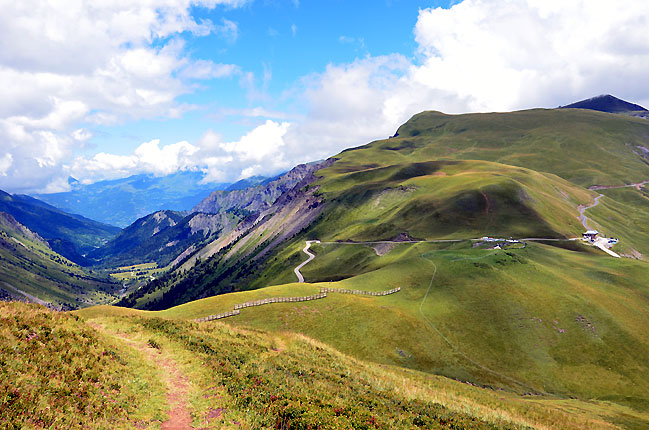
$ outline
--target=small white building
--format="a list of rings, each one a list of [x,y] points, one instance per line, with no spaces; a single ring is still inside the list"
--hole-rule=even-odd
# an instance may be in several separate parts
[[[588,241],[593,242],[597,239],[599,232],[596,230],[589,230],[582,234],[583,239]]]

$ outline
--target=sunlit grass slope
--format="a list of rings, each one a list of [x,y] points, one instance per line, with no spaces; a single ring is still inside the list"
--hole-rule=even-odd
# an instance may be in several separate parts
[[[483,161],[432,161],[398,164],[369,168],[356,162],[353,150],[340,155],[340,160],[331,167],[320,172],[324,177],[318,182],[329,206],[324,215],[308,233],[313,237],[323,240],[373,240],[390,239],[404,232],[415,238],[430,239],[458,238],[465,239],[491,235],[510,237],[560,237],[577,235],[583,230],[578,220],[577,205],[591,201],[595,194],[553,175],[537,173],[531,170]],[[364,163],[372,160],[368,150],[368,156],[363,158]]]
[[[54,305],[75,308],[97,303],[109,303],[113,298],[112,293],[119,287],[104,276],[89,271],[68,260],[55,252],[44,242],[33,236],[28,235],[18,228],[6,222],[0,222],[0,288],[16,298],[24,298],[23,292],[27,294]]]
[[[565,398],[576,397],[583,400],[616,403],[647,419],[649,383],[649,274],[646,263],[629,260],[618,260],[586,250],[577,252],[543,245],[532,245],[520,250],[498,251],[473,249],[468,245],[456,245],[446,248],[431,244],[400,244],[381,257],[368,245],[314,244],[317,258],[302,270],[307,280],[324,281],[349,272],[362,274],[338,282],[310,285],[292,284],[208,298],[149,315],[170,318],[195,318],[231,310],[235,304],[259,298],[312,294],[322,286],[379,291],[399,286],[402,292],[386,297],[360,297],[332,293],[326,299],[305,303],[275,304],[242,310],[241,314],[223,321],[231,325],[304,333],[357,358],[443,375],[483,386],[523,392],[544,393]],[[81,311],[82,316],[137,312],[105,308],[91,308]]]
[[[112,429],[149,428],[144,423],[159,422],[163,417],[163,388],[156,381],[154,369],[131,351],[107,340],[73,315],[49,311],[38,305],[0,302],[0,429]]]
[[[259,330],[234,326],[230,323],[217,322],[202,324],[158,318],[186,316],[193,311],[199,314],[210,310],[204,305],[212,298],[172,310],[158,312],[126,311],[113,308],[85,309],[76,313],[95,324],[155,342],[166,353],[183,363],[188,378],[192,381],[193,391],[188,396],[195,426],[208,429],[227,428],[263,429],[267,428],[396,429],[483,429],[515,428],[562,429],[610,429],[615,422],[639,423],[642,415],[626,407],[599,402],[589,402],[546,396],[522,396],[509,392],[489,390],[454,380],[396,367],[362,361],[339,352],[329,346],[301,335],[282,330]],[[292,285],[257,291],[260,295],[311,292],[315,287]],[[315,302],[295,306],[301,314],[319,312]],[[251,298],[254,291],[222,296],[229,301]],[[263,319],[261,308],[248,315]],[[218,420],[210,420],[210,412],[218,411]],[[245,325],[253,324],[249,318]]]
[[[381,164],[394,164],[395,160],[416,161],[435,159],[484,160],[529,168],[539,172],[549,172],[583,186],[598,185],[620,185],[649,179],[649,167],[644,161],[640,147],[647,148],[649,140],[649,122],[644,119],[579,109],[558,109],[550,110],[537,109],[508,113],[449,115],[433,111],[423,112],[415,116],[399,128],[397,138],[375,142],[349,152],[349,156],[361,162]]]

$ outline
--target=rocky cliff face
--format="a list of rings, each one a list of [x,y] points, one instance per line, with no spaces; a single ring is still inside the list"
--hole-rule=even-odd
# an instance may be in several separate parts
[[[221,211],[238,212],[241,217],[238,223],[231,224],[230,229],[226,226],[220,233],[218,238],[201,249],[191,258],[184,262],[181,268],[188,271],[195,263],[197,258],[205,259],[211,257],[223,248],[240,241],[238,245],[234,247],[235,253],[245,247],[245,243],[257,235],[271,231],[276,240],[261,253],[265,254],[280,242],[309,224],[321,211],[321,200],[314,195],[314,190],[304,190],[304,188],[316,180],[314,173],[333,164],[336,159],[331,159],[320,162],[299,165],[276,180],[264,185],[228,192],[216,191],[193,210],[200,208],[205,211]]]
[[[253,213],[261,212],[271,207],[281,195],[291,190],[308,176],[313,174],[313,172],[323,167],[323,163],[318,163],[302,164],[297,166],[277,179],[265,185],[259,185],[245,189],[229,191],[216,191],[212,193],[200,203],[192,209],[192,212],[198,212],[214,214],[233,209],[236,209]]]

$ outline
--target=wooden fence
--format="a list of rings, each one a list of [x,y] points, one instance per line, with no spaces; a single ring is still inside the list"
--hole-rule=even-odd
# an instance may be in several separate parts
[[[400,287],[395,288],[390,290],[375,292],[372,291],[356,290],[329,288],[324,287],[319,291],[327,293],[329,292],[345,294],[365,295],[372,296],[383,296],[393,294],[400,291]]]
[[[383,296],[396,293],[396,292],[400,291],[400,287],[389,290],[376,292],[360,290],[355,290],[331,288],[321,288],[320,292],[321,293],[309,296],[287,297],[276,297],[256,300],[234,305],[234,310],[232,311],[195,319],[196,322],[206,322],[220,319],[237,315],[240,313],[240,309],[274,303],[289,303],[309,301],[326,298],[329,292],[345,294],[351,294],[373,296]]]
[[[206,317],[196,319],[195,321],[198,322],[206,322],[220,319],[236,315],[237,315],[241,312],[238,310],[234,310],[232,311],[214,315],[210,315]]]
[[[242,309],[248,307],[258,306],[273,303],[298,302],[308,301],[320,299],[327,297],[327,293],[322,291],[318,294],[309,296],[297,297],[278,297],[263,299],[252,301],[247,302],[240,304],[236,304],[234,307],[235,310]]]

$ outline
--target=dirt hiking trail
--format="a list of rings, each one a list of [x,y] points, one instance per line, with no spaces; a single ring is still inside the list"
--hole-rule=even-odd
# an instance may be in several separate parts
[[[110,331],[103,326],[92,322],[87,322],[90,326],[103,333],[121,340],[126,343],[129,347],[136,349],[141,352],[143,357],[152,362],[153,365],[160,370],[167,389],[166,394],[166,398],[169,408],[167,420],[161,423],[161,430],[188,430],[193,429],[192,425],[192,419],[186,401],[189,390],[188,378],[184,375],[175,361],[166,353],[143,342],[136,341],[123,333],[115,333]]]

